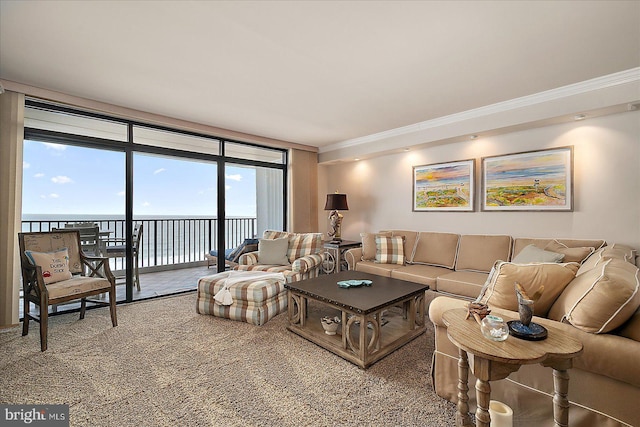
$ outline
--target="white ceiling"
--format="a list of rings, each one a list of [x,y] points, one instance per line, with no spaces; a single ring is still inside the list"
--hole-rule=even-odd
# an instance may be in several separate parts
[[[334,146],[341,142],[533,94],[640,66],[640,1],[377,1],[301,1],[154,1],[0,1],[0,79],[20,83],[139,110],[251,134],[318,147]]]

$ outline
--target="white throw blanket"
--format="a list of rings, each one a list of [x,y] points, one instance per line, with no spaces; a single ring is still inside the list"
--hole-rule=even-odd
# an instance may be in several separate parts
[[[215,302],[222,305],[229,305],[233,304],[233,300],[229,288],[235,284],[247,282],[252,282],[260,280],[272,279],[282,283],[286,282],[283,273],[275,273],[259,271],[240,271],[232,270],[228,272],[228,276],[224,279],[224,283],[222,287],[214,296]]]

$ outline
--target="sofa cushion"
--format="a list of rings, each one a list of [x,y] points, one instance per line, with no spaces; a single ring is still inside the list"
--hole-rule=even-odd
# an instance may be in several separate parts
[[[631,317],[628,321],[623,324],[617,332],[617,335],[628,338],[632,339],[636,341],[640,342],[640,309],[638,309]]]
[[[634,313],[640,305],[640,283],[639,270],[636,266],[621,259],[608,259],[590,270],[576,277],[558,298],[549,312],[549,318],[559,321],[567,321],[576,327],[586,332],[597,333],[604,333],[609,332],[625,323]]]
[[[441,267],[417,264],[410,265],[406,265],[396,269],[392,270],[391,275],[392,278],[428,285],[434,290],[436,289],[436,280],[439,275],[445,274],[451,272],[451,270]]]
[[[260,264],[269,265],[286,265],[290,264],[287,254],[289,246],[289,237],[280,237],[282,238],[266,239],[260,239],[258,247],[258,260]]]
[[[603,240],[599,239],[564,239],[560,238],[556,239],[550,238],[534,238],[519,237],[514,238],[512,256],[516,256],[523,248],[531,244],[543,249],[552,242],[555,241],[569,248],[586,247],[592,247],[596,250],[602,247],[607,243]],[[570,262],[565,259],[565,262]]]
[[[456,271],[438,276],[436,288],[439,292],[443,292],[473,299],[477,298],[481,291],[488,277],[487,273],[467,271]]]
[[[362,261],[374,261],[376,256],[376,245],[375,240],[376,236],[391,236],[393,233],[386,231],[382,231],[378,233],[361,233],[360,235],[362,239]]]
[[[595,251],[596,247],[569,247],[562,243],[557,240],[553,240],[545,246],[545,250],[554,252],[559,253],[564,255],[563,262],[576,262],[581,263],[591,255]]]
[[[25,252],[26,257],[27,257],[32,265],[41,266],[43,279],[45,284],[50,284],[66,280],[71,279],[72,275],[69,268],[69,256],[67,248],[62,248],[53,252],[39,252],[27,250]]]
[[[375,262],[383,264],[397,264],[404,265],[405,261],[404,248],[404,237],[400,236],[389,237],[383,236],[376,236],[376,255]]]
[[[452,269],[454,268],[460,235],[451,233],[427,232],[420,232],[418,236],[412,262],[416,264],[423,264],[437,266]]]
[[[377,275],[385,277],[391,277],[392,271],[396,269],[402,267],[397,264],[381,264],[374,261],[361,261],[356,264],[356,271],[368,273]]]
[[[547,250],[541,249],[532,244],[527,246],[517,255],[513,258],[512,262],[518,264],[523,264],[545,262],[551,262],[558,263],[564,260],[565,255],[561,253],[554,252]]]
[[[488,273],[491,269],[497,260],[509,261],[512,240],[510,236],[498,235],[461,235],[455,269],[457,271],[464,270]]]
[[[391,230],[392,236],[395,237],[403,237],[403,247],[405,258],[405,263],[411,263],[412,261],[418,236],[418,231],[402,230]]]
[[[534,314],[538,316],[545,316],[558,297],[574,278],[578,268],[578,263],[566,263],[562,264],[552,263],[516,264],[502,261],[498,261],[489,276],[479,298],[479,302],[492,306],[514,311],[518,311],[518,304],[515,289],[515,282],[520,283],[525,289],[529,295],[533,295],[540,287],[545,286],[542,295],[534,304]]]

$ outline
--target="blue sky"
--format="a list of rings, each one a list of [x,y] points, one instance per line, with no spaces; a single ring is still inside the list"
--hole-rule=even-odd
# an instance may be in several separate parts
[[[125,208],[125,153],[64,145],[25,141],[24,146],[23,179],[23,214],[106,214],[123,215]],[[216,182],[216,165],[212,163],[149,155],[138,153],[134,155],[134,215],[146,216],[155,215],[172,215],[215,216],[217,199]],[[227,216],[256,216],[255,168],[228,166],[226,172]]]

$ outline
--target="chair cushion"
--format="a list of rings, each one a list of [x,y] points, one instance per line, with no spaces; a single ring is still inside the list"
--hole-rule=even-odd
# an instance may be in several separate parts
[[[382,264],[395,264],[404,265],[405,261],[404,248],[404,237],[402,236],[387,237],[383,236],[376,236],[376,255],[375,262]]]
[[[283,238],[269,239],[260,239],[258,247],[258,260],[260,264],[275,265],[286,265],[290,264],[289,260],[287,257],[287,253],[289,246],[289,237],[281,237]]]
[[[25,254],[33,266],[34,265],[41,266],[44,282],[46,285],[65,280],[71,279],[72,275],[69,268],[69,255],[67,247],[62,249],[52,252],[38,252],[27,250],[26,249]]]
[[[322,233],[293,233],[289,235],[287,255],[289,263],[293,263],[296,259],[309,255],[320,253],[322,248]]]
[[[110,289],[111,283],[106,278],[95,277],[75,276],[69,279],[57,282],[47,285],[47,289],[50,301],[59,298],[61,298],[72,295],[79,295],[102,290],[106,292]]]

